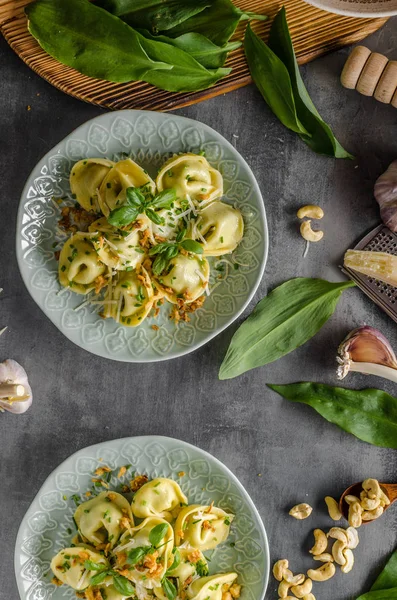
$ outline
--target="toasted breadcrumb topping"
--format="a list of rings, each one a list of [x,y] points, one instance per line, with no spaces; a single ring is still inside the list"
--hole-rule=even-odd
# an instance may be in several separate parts
[[[148,481],[148,477],[145,475],[137,475],[130,483],[130,488],[132,492],[136,492],[137,491]]]

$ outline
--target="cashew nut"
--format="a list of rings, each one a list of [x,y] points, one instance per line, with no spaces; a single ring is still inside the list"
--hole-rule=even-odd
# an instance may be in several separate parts
[[[363,521],[370,521],[376,519],[382,515],[384,511],[384,507],[378,506],[375,510],[362,512],[362,513],[361,517]]]
[[[336,572],[335,565],[331,562],[329,562],[316,569],[308,569],[307,574],[313,581],[326,581],[335,575],[335,570]]]
[[[298,598],[303,598],[311,592],[312,588],[312,580],[309,578],[307,578],[302,585],[294,586],[291,588],[291,592]]]
[[[359,542],[359,538],[357,530],[353,527],[348,527],[346,530],[347,540],[348,538],[347,548],[350,549],[354,549],[358,546]]]
[[[316,600],[315,596],[311,593],[308,594],[303,597],[303,600]]]
[[[293,585],[299,585],[304,582],[305,578],[304,574],[300,574],[294,575],[289,569],[285,569],[283,576],[283,579],[292,586]]]
[[[347,573],[351,571],[353,567],[354,563],[354,557],[353,553],[351,549],[347,548],[343,550],[343,555],[345,559],[345,564],[341,566],[341,570],[343,573]]]
[[[348,543],[348,538],[345,529],[338,527],[332,527],[329,531],[327,535],[329,538],[333,538],[334,539],[339,540],[344,543],[345,547]]]
[[[308,217],[316,219],[322,219],[324,215],[324,211],[323,210],[320,206],[316,205],[305,205],[300,208],[297,212],[297,217],[300,219],[304,219],[302,218]]]
[[[285,559],[281,559],[276,562],[273,567],[273,575],[277,581],[282,581],[284,572],[288,569],[289,564],[288,560]]]
[[[338,521],[342,519],[342,514],[339,509],[339,507],[337,501],[333,498],[329,496],[328,496],[324,498],[327,506],[329,515],[334,521]]]
[[[289,510],[289,515],[299,520],[301,520],[305,519],[311,515],[313,509],[310,505],[306,503],[301,504],[296,505]]]
[[[336,563],[342,566],[346,563],[346,559],[342,551],[346,548],[346,544],[340,540],[338,540],[333,544],[332,549],[332,554],[334,559]]]
[[[376,479],[372,479],[371,478],[364,480],[362,484],[363,489],[367,492],[369,498],[373,499],[376,498],[380,497],[381,493],[381,489],[379,483]]]
[[[311,227],[311,220],[306,220],[308,221],[303,221],[300,226],[300,232],[302,237],[306,240],[310,242],[316,242],[320,241],[323,237],[324,233],[320,230],[314,231]]]
[[[360,527],[362,523],[362,508],[359,502],[353,502],[349,507],[348,517],[348,521],[350,526],[356,528]]]
[[[283,598],[278,599],[281,600],[296,600],[296,598],[292,596],[287,596]]]
[[[360,499],[356,496],[352,495],[346,495],[344,498],[345,502],[350,505],[356,502],[360,503]]]
[[[314,545],[309,552],[315,555],[319,555],[323,553],[326,549],[328,545],[328,540],[326,534],[320,529],[315,529],[313,532],[315,543]]]
[[[372,499],[368,497],[363,497],[361,500],[361,505],[364,510],[368,510],[370,511],[375,510],[379,506],[381,502],[381,497]]]
[[[280,598],[287,598],[290,586],[285,580],[282,580],[278,587],[278,594]]]
[[[313,560],[323,562],[333,562],[334,559],[330,553],[323,553],[319,555],[313,555]]]
[[[382,506],[386,506],[390,505],[390,500],[388,496],[384,493],[382,489],[381,488],[380,502]]]

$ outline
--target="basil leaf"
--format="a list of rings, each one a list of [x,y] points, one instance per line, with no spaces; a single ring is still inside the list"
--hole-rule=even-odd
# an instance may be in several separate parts
[[[109,224],[118,227],[130,224],[136,220],[139,214],[139,210],[135,208],[128,206],[124,205],[111,211],[107,219]]]
[[[165,208],[169,208],[171,204],[175,201],[177,197],[176,190],[173,188],[167,189],[163,191],[156,195],[150,203],[151,207],[156,209]]]
[[[167,578],[165,576],[162,581],[162,586],[168,600],[173,600],[176,598],[177,592],[175,585]]]
[[[158,276],[159,275],[163,272],[167,265],[167,261],[165,259],[162,254],[158,254],[152,266],[152,270],[154,274]]]
[[[186,33],[195,32],[203,35],[219,46],[223,46],[231,37],[234,33],[240,21],[249,19],[266,20],[268,16],[262,15],[258,15],[251,12],[243,11],[237,7],[229,0],[212,0],[211,6],[208,8],[186,20],[179,25],[167,30],[167,35],[171,37],[177,37]]]
[[[199,254],[203,254],[203,248],[201,244],[193,240],[187,239],[180,242],[180,246],[185,250],[192,253]]]
[[[89,560],[85,560],[84,565],[85,569],[93,571],[99,571],[104,569],[104,564],[102,563],[94,563],[93,561]]]
[[[185,236],[187,232],[186,226],[185,228],[181,229],[178,233],[176,237],[176,242],[178,243],[182,241]]]
[[[117,16],[121,18],[131,26],[146,28],[154,33],[161,31],[166,30],[178,25],[211,5],[211,0],[97,0],[97,5]]]
[[[268,105],[284,126],[293,131],[299,134],[305,133],[310,135],[300,121],[297,113],[291,80],[287,69],[281,60],[272,51],[252,30],[250,26],[248,26],[245,33],[244,46],[248,65],[254,82]]]
[[[144,196],[139,188],[129,187],[128,187],[126,191],[126,194],[127,204],[131,206],[136,208],[140,208],[145,201],[145,196]]]
[[[397,586],[397,550],[395,550],[390,557],[384,568],[372,586],[370,591],[373,591],[389,589]]]
[[[353,286],[353,282],[346,282],[332,283],[321,279],[297,278],[288,281],[275,289],[258,303],[249,317],[243,322],[234,335],[220,369],[219,379],[227,379],[235,377],[251,369],[273,362],[304,344],[315,335],[334,312],[342,291]]]
[[[138,563],[144,558],[151,548],[151,546],[146,546],[148,547],[138,547],[132,550],[127,552],[127,563],[129,566],[133,566]]]
[[[161,523],[156,526],[152,528],[149,534],[149,539],[150,543],[154,546],[157,546],[165,536],[170,526],[166,523]]]
[[[181,557],[180,552],[178,549],[179,548],[174,548],[173,552],[174,556],[174,560],[172,564],[168,569],[166,574],[170,573],[169,572],[174,570],[180,565],[181,561]]]
[[[164,258],[168,261],[177,256],[179,252],[178,249],[179,248],[175,245],[170,247],[164,252]]]
[[[322,119],[314,105],[308,93],[301,77],[288,27],[285,8],[283,7],[278,13],[273,21],[269,37],[268,44],[270,48],[279,58],[283,62],[289,73],[291,80],[297,111],[300,120],[310,134],[310,138],[301,135],[301,139],[315,152],[338,158],[354,158],[351,154],[345,151],[333,134],[331,129]]]
[[[397,587],[386,589],[383,590],[371,591],[360,596],[356,600],[392,600],[397,599]]]
[[[111,572],[111,571],[107,569],[105,570],[100,572],[93,576],[90,580],[90,585],[93,586],[100,585],[98,584],[102,583]]]
[[[135,595],[135,587],[131,581],[125,577],[120,575],[113,572],[113,582],[114,586],[119,593],[128,596]]]
[[[161,253],[162,253],[166,250],[171,246],[174,244],[167,242],[162,242],[151,248],[150,249],[148,253],[150,257],[151,256]]]
[[[145,211],[146,215],[148,216],[151,221],[158,225],[164,225],[165,222],[163,218],[156,213],[156,212],[149,208],[146,208]]]
[[[363,441],[380,447],[397,448],[397,399],[380,390],[374,389],[366,389],[358,391],[320,384],[306,382],[287,385],[269,385],[270,388],[288,400],[309,405],[328,421],[337,425],[345,431],[354,435]]]
[[[152,61],[141,46],[139,34],[127,26],[116,17],[96,6],[87,0],[36,0],[25,7],[29,30],[46,52],[63,64],[70,66],[84,74],[95,78],[118,82],[144,79],[151,70],[172,70],[172,65],[167,61]]]

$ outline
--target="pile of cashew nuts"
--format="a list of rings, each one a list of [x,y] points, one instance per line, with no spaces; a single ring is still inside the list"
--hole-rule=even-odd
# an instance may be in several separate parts
[[[301,235],[306,241],[311,242],[317,242],[322,239],[324,234],[323,231],[319,230],[314,231],[311,226],[311,219],[322,219],[324,215],[323,209],[319,206],[315,205],[306,205],[297,210],[297,217],[302,220],[308,218],[307,220],[303,220],[300,226],[300,231]]]
[[[341,527],[333,526],[327,533],[319,529],[313,529],[314,545],[309,551],[313,559],[323,563],[320,567],[309,569],[306,576],[302,574],[294,574],[289,568],[288,560],[284,559],[278,560],[273,567],[273,574],[276,580],[280,582],[278,588],[279,599],[286,600],[293,600],[297,598],[305,600],[316,600],[312,592],[313,582],[325,582],[334,576],[336,572],[335,564],[340,566],[342,573],[348,573],[352,570],[354,563],[354,557],[353,550],[359,545],[359,536],[356,528],[361,526],[363,520],[372,520],[379,517],[383,513],[384,507],[391,502],[381,489],[377,480],[373,479],[366,479],[362,484],[363,489],[359,498],[354,496],[346,496],[345,500],[349,505],[349,527],[345,529]],[[306,519],[312,512],[312,507],[306,503],[295,505],[288,513],[298,520]],[[335,521],[340,521],[343,516],[335,499],[327,495],[325,500],[330,518]],[[327,547],[332,544],[330,549]]]

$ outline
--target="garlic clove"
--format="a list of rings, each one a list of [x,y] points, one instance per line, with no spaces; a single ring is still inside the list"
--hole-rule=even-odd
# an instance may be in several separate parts
[[[0,412],[5,410],[14,414],[22,414],[28,410],[32,403],[32,391],[28,382],[28,378],[26,372],[20,364],[11,359],[8,359],[0,364]]]
[[[374,189],[374,195],[380,207],[381,218],[383,222],[391,231],[396,232],[397,230],[397,159],[390,164],[390,165],[386,171],[377,179]]]

